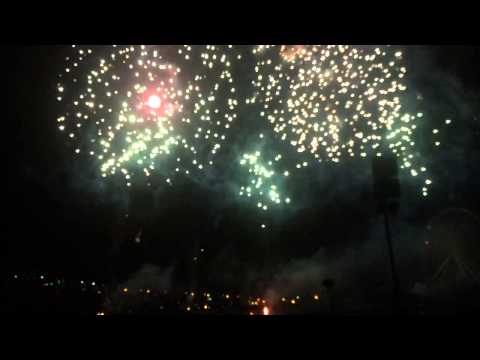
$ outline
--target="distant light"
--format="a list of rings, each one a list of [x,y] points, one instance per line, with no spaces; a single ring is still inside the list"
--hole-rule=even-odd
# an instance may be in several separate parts
[[[270,311],[268,307],[266,305],[263,309],[263,314],[264,316],[268,316],[270,315]]]
[[[128,288],[124,288],[123,291],[125,293],[129,292],[128,291]]]
[[[314,295],[314,300],[318,301],[319,299],[319,295],[317,294]]]

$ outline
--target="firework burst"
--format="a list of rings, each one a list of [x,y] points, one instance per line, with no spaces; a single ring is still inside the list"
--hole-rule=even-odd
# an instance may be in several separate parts
[[[257,152],[244,154],[239,164],[243,169],[248,170],[248,183],[240,188],[239,195],[243,197],[251,198],[257,201],[257,207],[263,211],[267,211],[272,207],[279,207],[283,204],[290,204],[291,199],[283,195],[283,190],[285,181],[289,176],[289,171],[280,172],[276,169],[281,165],[282,155],[278,154],[273,161],[265,161],[260,151]]]
[[[413,177],[424,175],[423,196],[428,196],[428,186],[433,183],[426,175],[427,168],[420,165],[416,155],[414,136],[418,126],[423,120],[423,113],[411,114],[405,111],[403,101],[408,88],[404,83],[407,70],[403,63],[403,52],[390,47],[334,45],[259,45],[254,48],[256,78],[253,82],[256,94],[247,100],[248,104],[260,103],[260,115],[271,127],[275,136],[293,147],[300,157],[306,159],[311,158],[318,162],[327,161],[338,163],[347,158],[371,158],[392,151],[399,159],[401,168],[408,170]]]
[[[57,87],[57,100],[62,104],[62,114],[57,118],[59,130],[66,133],[77,154],[86,154],[97,160],[103,177],[121,174],[128,187],[139,177],[149,177],[154,174],[159,175],[168,183],[178,174],[190,175],[194,171],[201,173],[213,165],[215,156],[227,139],[229,129],[237,117],[238,102],[231,69],[233,63],[241,58],[232,45],[226,46],[207,45],[203,46],[186,45],[170,46],[114,46],[104,47],[72,47],[72,54],[65,59],[67,64],[59,79]]]

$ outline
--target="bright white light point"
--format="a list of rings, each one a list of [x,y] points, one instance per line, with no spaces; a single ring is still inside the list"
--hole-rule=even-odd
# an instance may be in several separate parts
[[[147,103],[150,108],[155,109],[159,109],[162,103],[160,97],[156,95],[152,95],[148,98],[148,102]]]

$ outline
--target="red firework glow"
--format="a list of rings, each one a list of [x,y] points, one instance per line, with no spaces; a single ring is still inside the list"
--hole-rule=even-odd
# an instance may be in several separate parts
[[[162,105],[162,101],[160,97],[157,95],[151,95],[148,99],[147,104],[150,108],[154,110],[158,110],[161,106]]]
[[[173,116],[179,107],[178,102],[172,99],[168,96],[166,92],[156,89],[157,90],[145,91],[142,95],[138,107],[138,109],[155,118],[168,118]]]
[[[178,75],[180,71],[179,69],[171,65],[164,64],[159,67],[161,71],[155,76],[150,74],[149,76],[150,86],[146,86],[142,87],[138,84],[138,102],[137,109],[142,112],[151,120],[157,121],[162,119],[171,118],[180,108],[179,101],[182,93],[179,88]]]

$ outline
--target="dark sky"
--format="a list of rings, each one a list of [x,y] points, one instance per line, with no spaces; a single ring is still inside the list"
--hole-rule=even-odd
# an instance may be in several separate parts
[[[74,277],[106,277],[110,262],[108,255],[115,237],[133,237],[138,228],[138,223],[123,224],[119,219],[123,213],[119,206],[103,200],[95,192],[84,189],[72,177],[80,172],[87,180],[93,169],[77,169],[56,128],[55,79],[62,65],[63,55],[69,48],[48,46],[21,46],[9,48],[2,67],[7,78],[6,95],[7,115],[4,121],[4,159],[5,199],[4,204],[5,240],[8,250],[5,265],[8,271],[47,271]],[[208,191],[187,183],[165,195],[162,201],[169,204],[169,210],[162,209],[152,216],[147,225],[146,246],[127,248],[128,258],[122,263],[127,272],[146,259],[166,265],[170,262],[179,262],[199,246],[209,249],[212,257],[234,255],[239,264],[263,263],[266,240],[255,230],[249,230],[245,224],[252,220],[249,210],[234,207],[219,209],[213,205]],[[368,222],[372,215],[357,204],[371,204],[365,208],[372,210],[370,189],[366,188],[350,199],[341,196],[327,205],[328,211],[321,207],[303,210],[283,225],[277,234],[276,258],[308,258],[322,246],[326,246],[334,257],[345,246],[352,246],[339,241],[333,244],[325,239],[332,237],[350,239],[355,231],[360,238],[369,231]],[[480,52],[478,47],[450,47],[412,47],[412,66],[420,66],[419,59],[446,78],[452,78],[459,82],[464,93],[459,96],[478,99]],[[472,186],[479,181],[469,178],[468,171],[464,184],[452,184],[457,194],[456,203],[461,206],[478,203],[478,192],[469,194],[459,188],[465,185]],[[440,196],[425,208],[433,214],[436,206],[444,207],[445,197]],[[140,194],[134,193],[140,208],[152,206]],[[412,223],[425,221],[413,218]],[[479,160],[473,154],[472,161]],[[221,217],[215,211],[222,211]]]

